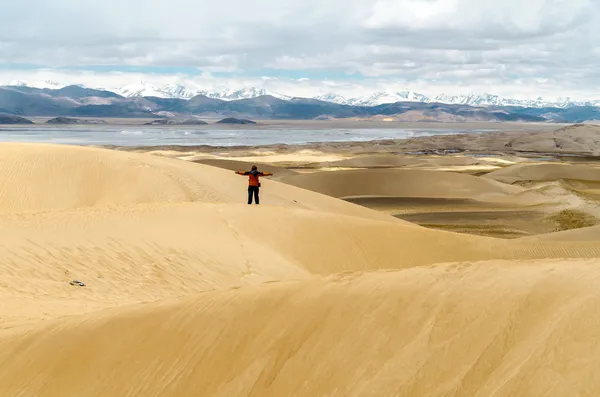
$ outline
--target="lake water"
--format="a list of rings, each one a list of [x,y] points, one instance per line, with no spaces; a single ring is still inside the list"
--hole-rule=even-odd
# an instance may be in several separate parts
[[[0,142],[37,142],[82,145],[152,146],[167,145],[254,146],[273,144],[303,144],[325,142],[354,142],[393,139],[402,139],[435,135],[446,135],[464,133],[471,133],[475,134],[493,131],[489,129],[405,128],[343,129],[258,129],[216,129],[180,126],[176,127],[140,126],[93,126],[45,127],[18,127],[0,128]]]

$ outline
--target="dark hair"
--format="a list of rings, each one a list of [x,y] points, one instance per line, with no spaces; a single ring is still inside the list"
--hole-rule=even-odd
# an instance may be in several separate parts
[[[257,170],[257,166],[255,165],[253,165],[252,168],[252,170]]]

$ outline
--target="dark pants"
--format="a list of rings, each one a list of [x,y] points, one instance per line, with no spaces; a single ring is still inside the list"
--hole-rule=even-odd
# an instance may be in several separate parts
[[[254,200],[256,204],[259,204],[259,187],[257,186],[249,186],[248,189],[248,204],[252,204],[252,198],[254,195]]]

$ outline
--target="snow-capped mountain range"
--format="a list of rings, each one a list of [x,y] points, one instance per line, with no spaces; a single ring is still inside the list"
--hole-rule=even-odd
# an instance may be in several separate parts
[[[433,103],[458,104],[474,106],[506,106],[529,107],[541,108],[542,107],[555,107],[564,108],[572,106],[591,106],[600,107],[600,100],[586,101],[579,101],[568,98],[560,98],[555,101],[544,100],[543,98],[538,98],[534,100],[525,100],[506,98],[497,95],[489,94],[476,94],[457,96],[453,96],[442,94],[432,97],[410,91],[403,91],[399,92],[381,92],[375,93],[369,96],[354,98],[346,98],[334,93],[315,97],[315,99],[341,104],[357,106],[376,106],[388,103],[393,103],[403,101],[410,102]]]
[[[600,107],[600,100],[582,101],[566,97],[551,101],[540,98],[530,100],[507,98],[492,94],[449,95],[441,94],[431,97],[409,90],[394,92],[376,92],[367,96],[347,98],[336,93],[330,93],[310,98],[338,104],[369,107],[398,102],[411,102],[457,104],[485,107],[490,106],[510,106],[539,108],[544,107],[555,107],[564,108],[576,106],[589,106]],[[294,96],[286,95],[255,87],[230,88],[214,91],[195,86],[186,86],[178,84],[153,85],[145,82],[141,82],[114,88],[95,86],[85,86],[85,88],[101,89],[113,92],[125,97],[152,97],[189,99],[198,95],[203,95],[208,97],[227,101],[254,98],[259,96],[268,95],[284,100],[292,100]],[[25,86],[33,88],[50,89],[58,89],[66,86],[50,81],[33,82],[19,81],[12,81],[8,85]]]
[[[125,97],[151,97],[189,99],[198,95],[203,95],[212,98],[226,100],[235,100],[252,98],[265,95],[270,95],[281,99],[288,100],[292,97],[271,92],[264,89],[255,87],[236,89],[225,89],[218,91],[211,91],[194,87],[188,87],[177,84],[168,84],[161,86],[155,86],[148,84],[142,83],[126,85],[115,89],[107,89]],[[89,88],[97,88],[95,87],[86,87]]]

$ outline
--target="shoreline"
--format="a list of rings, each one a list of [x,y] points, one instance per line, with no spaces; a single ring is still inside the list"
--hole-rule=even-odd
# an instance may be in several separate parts
[[[499,156],[542,157],[584,159],[595,161],[600,160],[600,153],[591,149],[583,148],[579,150],[573,150],[566,147],[557,147],[552,150],[547,150],[528,147],[520,148],[511,147],[510,142],[521,138],[556,140],[547,134],[552,132],[538,131],[539,137],[527,132],[499,131],[482,133],[464,133],[406,138],[363,141],[312,142],[301,144],[234,145],[229,146],[215,145],[139,145],[135,146],[99,145],[98,147],[122,151],[141,152],[174,152],[182,155],[191,154],[215,154],[220,152],[232,157],[247,155],[249,153],[262,154],[305,152],[318,152],[324,154],[343,154],[355,157],[368,155],[441,156]]]
[[[180,128],[208,128],[225,129],[229,128],[242,129],[344,129],[374,129],[405,128],[418,129],[422,128],[447,129],[473,129],[522,130],[531,128],[537,130],[556,129],[573,123],[511,122],[471,121],[467,122],[422,122],[367,120],[342,119],[328,120],[295,120],[273,119],[251,119],[258,124],[216,124],[221,118],[197,118],[208,123],[203,125],[167,125],[166,127]],[[46,121],[55,118],[46,116],[25,117],[34,122],[34,124],[4,124],[0,127],[23,128],[55,127],[59,128],[78,127],[100,128],[105,127],[123,127],[142,126],[151,128],[156,127],[165,127],[165,125],[146,125],[144,124],[160,118],[129,118],[73,117],[80,120],[93,121],[103,120],[105,124],[45,124]]]

